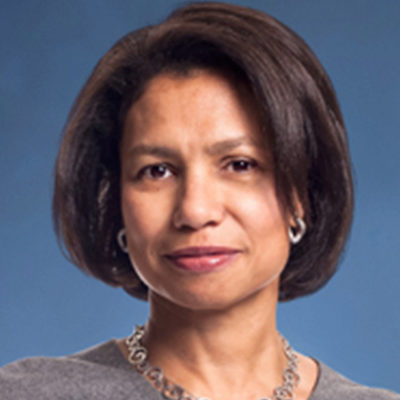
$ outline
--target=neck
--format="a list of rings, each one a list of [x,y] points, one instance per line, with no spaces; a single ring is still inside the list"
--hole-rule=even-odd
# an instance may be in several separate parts
[[[144,342],[149,351],[149,360],[152,365],[160,366],[167,377],[180,384],[192,393],[206,395],[215,398],[233,398],[232,393],[241,393],[236,388],[248,387],[250,381],[255,383],[253,393],[249,393],[249,398],[262,397],[271,392],[282,381],[282,372],[286,364],[281,341],[276,329],[277,287],[260,290],[260,291],[230,307],[222,310],[193,310],[178,306],[158,296],[154,293],[150,293],[150,318],[146,328]]]

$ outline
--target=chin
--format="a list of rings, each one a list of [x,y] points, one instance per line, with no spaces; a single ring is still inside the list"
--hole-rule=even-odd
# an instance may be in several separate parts
[[[169,303],[170,307],[177,307],[188,310],[197,311],[211,311],[215,312],[222,311],[226,311],[232,308],[256,299],[258,296],[268,296],[270,299],[277,300],[278,296],[278,279],[276,284],[272,283],[268,285],[263,285],[254,289],[239,293],[228,292],[227,290],[207,291],[203,287],[196,291],[196,290],[186,291],[181,289],[161,294],[153,292],[153,296],[157,298],[157,302]]]

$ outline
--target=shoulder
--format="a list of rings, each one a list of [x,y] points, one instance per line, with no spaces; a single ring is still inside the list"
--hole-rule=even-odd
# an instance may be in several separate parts
[[[358,384],[346,378],[333,370],[321,362],[318,362],[320,369],[319,377],[313,393],[309,400],[389,400],[400,400],[400,395],[388,390],[373,388]]]
[[[33,399],[50,400],[63,400],[86,399],[107,400],[111,398],[115,400],[129,399],[138,400],[147,397],[147,392],[152,390],[148,382],[135,372],[122,356],[114,342],[110,341],[74,355],[56,358],[40,357],[27,358],[10,364],[0,369],[0,399],[5,400],[29,400]]]

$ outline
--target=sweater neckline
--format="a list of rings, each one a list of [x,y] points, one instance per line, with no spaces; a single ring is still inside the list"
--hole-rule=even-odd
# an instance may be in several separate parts
[[[97,347],[98,348],[112,346],[113,353],[115,354],[115,361],[117,361],[118,367],[122,368],[125,370],[130,370],[135,373],[138,378],[139,379],[147,383],[154,393],[159,395],[159,398],[163,398],[161,394],[157,390],[153,388],[149,382],[143,376],[136,372],[132,366],[125,357],[121,351],[117,343],[116,339],[112,339]],[[325,365],[316,359],[311,357],[317,365],[318,369],[318,374],[312,390],[310,395],[307,400],[322,400],[322,393],[320,388],[323,384],[323,380],[325,375],[324,371],[328,369]]]

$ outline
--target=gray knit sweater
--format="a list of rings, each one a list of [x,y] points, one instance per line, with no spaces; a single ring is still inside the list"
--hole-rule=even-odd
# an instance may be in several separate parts
[[[105,400],[162,400],[162,396],[140,375],[135,371],[122,355],[114,340],[71,356],[56,358],[35,357],[22,360],[12,363],[0,369],[0,400],[84,400],[88,399]],[[400,395],[381,389],[374,389],[356,384],[338,374],[320,362],[320,372],[318,381],[309,400],[400,400]]]

